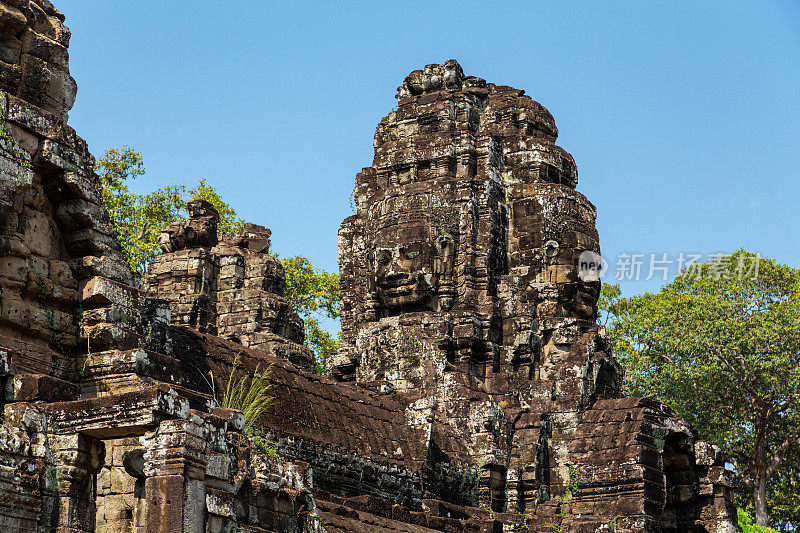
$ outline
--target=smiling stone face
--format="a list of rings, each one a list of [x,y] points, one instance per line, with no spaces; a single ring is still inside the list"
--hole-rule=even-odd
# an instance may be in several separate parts
[[[541,285],[531,299],[538,301],[536,312],[538,318],[564,318],[569,317],[591,321],[595,319],[601,284],[599,275],[602,267],[598,235],[595,224],[596,216],[595,208],[583,195],[564,185],[549,183],[532,183],[512,186],[509,195],[511,202],[511,215],[509,264],[513,272],[531,271]]]
[[[392,227],[380,231],[376,236],[371,260],[375,294],[384,314],[395,314],[401,312],[429,309],[436,310],[440,304],[440,285],[452,252],[452,240],[442,237],[435,239],[425,227],[396,228]]]
[[[540,267],[543,271],[545,281],[556,286],[558,290],[558,305],[554,316],[566,316],[589,320],[595,320],[601,283],[596,271],[592,276],[581,275],[581,260],[587,252],[600,261],[598,236],[595,226],[595,211],[593,206],[579,193],[561,185],[543,184],[536,186],[535,196],[537,205],[548,207],[542,209],[539,223],[532,232],[538,242],[543,242]]]
[[[426,306],[436,291],[438,280],[432,270],[432,260],[435,250],[431,243],[417,241],[390,247],[380,247],[375,249],[375,276],[377,293],[382,304],[389,310],[412,309]]]
[[[591,320],[595,318],[597,311],[597,303],[599,298],[601,283],[599,279],[593,280],[583,280],[579,275],[577,265],[568,264],[551,264],[546,267],[546,278],[548,282],[555,284],[558,288],[558,299],[562,312],[557,314]]]

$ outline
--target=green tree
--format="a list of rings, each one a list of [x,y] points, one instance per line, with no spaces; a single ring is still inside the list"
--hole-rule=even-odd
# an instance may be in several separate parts
[[[326,375],[328,368],[328,360],[331,354],[340,348],[340,341],[341,331],[334,335],[323,327],[317,318],[310,316],[304,317],[305,327],[305,344],[315,353],[315,373],[322,375]]]
[[[634,394],[656,396],[668,402],[706,437],[720,444],[736,459],[758,524],[764,526],[770,525],[769,510],[782,515],[774,523],[792,519],[780,511],[787,499],[797,501],[797,449],[800,436],[800,271],[739,249],[732,255],[718,257],[682,274],[655,294],[648,293],[623,299],[613,287],[605,292],[606,298],[602,303],[610,317],[609,332],[618,357],[625,368],[628,390]]]
[[[177,185],[165,186],[147,194],[135,194],[130,189],[128,183],[146,172],[142,155],[131,147],[125,146],[120,149],[111,149],[98,159],[95,169],[103,186],[103,198],[107,213],[116,231],[117,239],[131,268],[140,278],[146,271],[151,260],[160,252],[159,241],[161,230],[174,222],[187,218],[186,202],[192,199],[205,199],[215,206],[220,216],[219,230],[227,234],[234,234],[243,223],[231,206],[223,201],[216,189],[201,179],[195,186]],[[328,356],[339,347],[338,337],[322,327],[319,318],[339,319],[338,276],[313,267],[306,257],[295,256],[282,260],[286,276],[286,298],[305,321],[306,339],[305,343],[316,355],[318,373],[325,373]]]
[[[619,315],[620,311],[619,307],[622,299],[621,294],[621,289],[619,284],[602,283],[601,290],[598,302],[599,319],[602,320],[604,325],[608,325],[609,320]]]
[[[159,251],[159,239],[161,230],[173,223],[187,217],[186,202],[193,199],[205,199],[214,205],[220,215],[220,230],[226,233],[234,233],[244,222],[237,217],[233,208],[223,201],[217,191],[202,179],[191,189],[185,185],[173,185],[165,186],[147,194],[138,194],[131,191],[128,182],[146,173],[142,155],[130,147],[126,146],[120,149],[109,149],[96,161],[95,170],[100,179],[105,208],[117,235],[117,239],[131,268],[140,278],[146,271],[151,260]]]
[[[739,507],[737,510],[738,525],[742,528],[743,533],[775,533],[777,530],[755,524],[751,515]]]
[[[777,528],[788,531],[797,531],[800,527],[800,446],[794,446],[789,452],[768,485],[767,504],[773,523]],[[743,505],[751,503],[746,501]]]
[[[305,321],[306,345],[316,354],[316,372],[322,374],[326,373],[328,357],[340,346],[338,333],[336,337],[322,327],[319,318],[339,319],[339,276],[314,267],[306,257],[294,256],[282,260],[286,276],[286,299]]]

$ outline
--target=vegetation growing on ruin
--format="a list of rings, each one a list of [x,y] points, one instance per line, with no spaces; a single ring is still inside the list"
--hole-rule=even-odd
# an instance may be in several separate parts
[[[628,391],[635,395],[652,395],[668,402],[707,439],[716,442],[737,461],[742,484],[737,495],[737,504],[754,515],[758,524],[785,527],[800,524],[800,390],[800,271],[739,249],[735,254],[710,261],[694,271],[684,273],[656,293],[623,298],[616,286],[605,286],[601,305],[607,314],[609,331],[618,358],[625,368]],[[758,271],[740,272],[742,265],[751,265],[758,260]]]
[[[244,414],[245,420],[245,432],[252,432],[256,426],[258,420],[274,402],[274,398],[268,394],[271,387],[269,379],[272,369],[272,364],[262,371],[259,363],[254,372],[238,372],[241,358],[238,354],[234,361],[229,375],[222,382],[226,383],[223,388],[219,379],[210,370],[208,382],[218,406],[223,408],[240,410]]]
[[[5,100],[1,106],[0,104],[0,140],[5,149],[9,152],[17,164],[24,169],[31,169],[31,162],[27,154],[18,147],[16,142],[6,129],[6,105]],[[3,101],[6,98],[3,95]]]
[[[215,188],[202,180],[192,187],[182,184],[165,186],[146,194],[138,194],[130,191],[129,182],[144,174],[145,168],[142,154],[125,145],[120,149],[109,149],[97,161],[95,168],[102,184],[104,205],[123,252],[133,271],[141,277],[145,273],[152,258],[159,253],[159,239],[162,229],[174,222],[188,217],[186,202],[195,199],[206,199],[216,208],[220,216],[219,228],[222,233],[233,233],[245,222],[238,218],[234,209],[222,200]]]
[[[205,199],[215,206],[220,216],[219,231],[225,234],[234,234],[244,223],[233,208],[222,199],[218,191],[204,180],[200,180],[192,187],[183,184],[167,185],[147,194],[138,194],[131,191],[128,183],[145,173],[144,159],[140,152],[128,146],[117,149],[109,149],[98,159],[95,169],[101,181],[104,204],[110,221],[115,230],[117,239],[132,270],[141,279],[153,258],[160,253],[159,238],[162,230],[174,222],[188,217],[186,202],[195,199]],[[299,255],[282,259],[286,277],[286,298],[305,322],[306,344],[316,355],[318,373],[324,373],[328,356],[339,347],[338,336],[326,330],[322,325],[320,318],[339,319],[338,275],[314,267],[307,258]]]
[[[218,407],[229,409],[235,409],[241,411],[245,418],[244,433],[251,436],[256,449],[262,453],[277,457],[277,453],[270,442],[260,433],[258,424],[259,418],[274,404],[274,397],[269,394],[272,385],[269,381],[269,377],[272,373],[273,365],[269,365],[262,372],[260,363],[252,373],[244,372],[240,369],[240,355],[236,355],[229,373],[224,379],[220,379],[210,370],[207,382]]]

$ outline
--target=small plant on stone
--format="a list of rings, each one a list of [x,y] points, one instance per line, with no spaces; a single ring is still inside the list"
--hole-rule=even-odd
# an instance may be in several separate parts
[[[257,365],[254,373],[242,372],[241,377],[234,377],[240,367],[240,352],[235,358],[228,377],[224,390],[219,386],[213,371],[209,371],[209,377],[206,381],[218,406],[223,408],[240,410],[245,416],[244,434],[252,436],[255,448],[260,452],[273,457],[279,457],[272,443],[262,435],[256,433],[256,424],[260,418],[274,402],[274,398],[268,394],[270,388],[269,377],[273,368],[272,363],[262,372],[261,365]]]
[[[512,171],[505,171],[501,173],[501,180],[504,186],[508,187],[507,186],[515,184],[520,183],[520,180],[513,176]]]
[[[272,457],[279,458],[278,452],[274,449],[273,445],[270,441],[263,437],[259,435],[255,435],[253,438],[256,449],[260,452],[268,455]]]
[[[530,527],[530,525],[528,521],[529,519],[528,515],[523,513],[522,516],[523,516],[523,520],[522,524],[517,524],[513,527],[512,531],[529,531]]]
[[[410,333],[403,331],[400,333],[397,344],[398,351],[402,354],[408,354],[410,362],[414,364],[418,363],[421,355],[417,352],[421,352],[423,347],[422,341],[417,334],[421,326],[421,321],[417,321],[412,327]]]
[[[83,332],[85,324],[84,322],[83,309],[82,304],[79,303],[76,307],[75,311],[76,315],[76,323],[79,329],[79,334]]]
[[[354,186],[354,187],[350,194],[349,199],[350,207],[353,213],[357,213],[357,200],[356,202],[357,194],[357,186]]]
[[[272,371],[273,365],[270,365],[262,372],[260,363],[252,374],[245,372],[237,379],[235,375],[239,367],[240,355],[237,355],[234,361],[224,390],[218,388],[218,384],[213,372],[209,372],[210,380],[207,380],[217,404],[223,408],[241,410],[245,417],[245,432],[252,432],[257,421],[274,402],[274,398],[268,394],[270,388],[269,377]]]
[[[580,473],[580,469],[578,465],[567,463],[566,467],[569,473],[569,478],[565,487],[565,493],[560,497],[562,512],[561,510],[560,516],[567,517],[573,516],[572,509],[573,501],[579,496]],[[567,506],[569,510],[564,510]]]
[[[565,466],[567,466],[569,473],[569,480],[566,489],[566,499],[570,501],[578,497],[579,493],[580,471],[580,466],[569,463]]]
[[[81,377],[86,376],[86,368],[89,362],[93,360],[93,355],[90,346],[90,338],[86,328],[82,304],[78,304],[76,307],[76,321],[78,328],[78,335],[79,339],[81,334],[86,336],[87,352],[87,356],[84,362],[83,368],[80,373]]]
[[[489,501],[485,507],[483,508],[489,512],[489,515],[492,520],[496,519],[495,518],[495,513],[493,509],[493,493],[491,489],[492,488],[488,488],[489,496]]]
[[[44,312],[47,323],[48,329],[50,331],[52,343],[62,355],[66,355],[66,351],[59,341],[55,325],[55,320],[54,316],[44,303],[46,295],[46,285],[42,275],[37,273],[40,289],[37,298],[37,302],[40,309]]]
[[[561,511],[556,515],[566,518],[574,516],[572,512],[572,503],[574,499],[578,497],[579,493],[580,475],[580,469],[578,465],[567,463],[567,468],[570,476],[565,488],[565,494],[561,496]],[[561,533],[562,529],[560,524],[552,523],[546,523],[541,526],[549,528],[556,533]],[[564,511],[565,506],[569,506],[568,510]]]
[[[6,111],[5,106],[0,105],[0,138],[4,143],[16,162],[19,166],[25,169],[31,169],[31,164],[30,160],[26,159],[23,151],[17,147],[17,143],[13,138],[6,130]]]

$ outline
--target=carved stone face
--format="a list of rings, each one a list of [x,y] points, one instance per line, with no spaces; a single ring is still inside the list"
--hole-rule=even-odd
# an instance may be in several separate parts
[[[601,284],[600,280],[587,282],[579,279],[576,284],[574,297],[570,301],[570,307],[573,315],[579,318],[592,319],[596,318],[597,308],[597,303],[599,299]]]
[[[448,263],[446,257],[453,252],[446,239],[439,239],[443,242],[436,242],[425,229],[417,228],[393,229],[383,230],[376,236],[372,260],[374,287],[375,292],[382,308],[392,313],[433,308],[438,295],[441,278],[444,271],[443,265]]]
[[[546,276],[548,281],[555,284],[558,288],[558,298],[560,306],[566,315],[589,320],[596,318],[597,304],[600,293],[601,283],[599,279],[583,281],[578,274],[579,270],[577,260],[572,264],[551,264],[546,267]],[[563,254],[572,257],[573,254]]]
[[[521,235],[516,243],[520,248],[513,259],[517,265],[532,265],[548,287],[538,295],[537,314],[541,317],[571,317],[588,320],[595,320],[601,284],[599,276],[602,263],[595,221],[596,213],[592,204],[579,193],[563,185],[543,183],[530,185],[529,198],[524,198],[513,205],[515,228]]]
[[[424,241],[414,241],[406,243],[390,245],[378,244],[375,248],[374,270],[375,284],[378,296],[383,306],[391,311],[404,310],[411,310],[425,307],[436,292],[439,278],[433,273],[433,258],[435,254],[435,247],[432,243]]]

